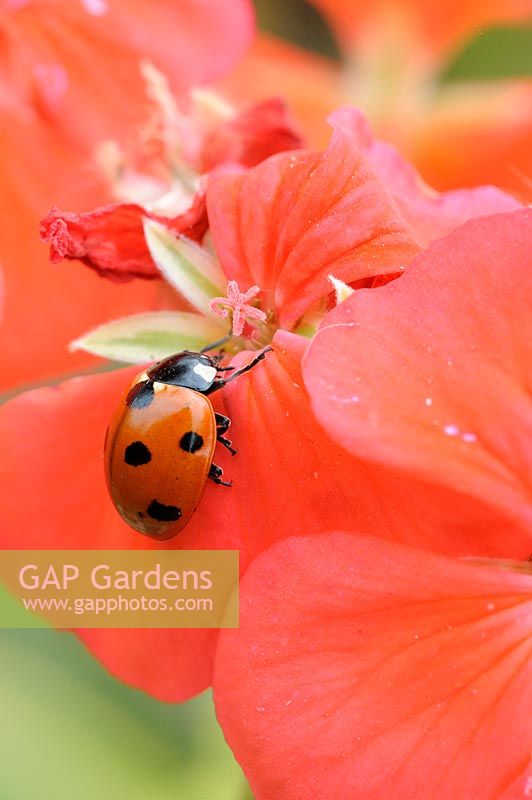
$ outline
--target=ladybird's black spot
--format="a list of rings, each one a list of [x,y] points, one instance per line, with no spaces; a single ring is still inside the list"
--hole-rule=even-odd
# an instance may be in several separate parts
[[[175,521],[179,520],[182,514],[181,509],[175,506],[162,504],[156,500],[153,500],[148,507],[147,512],[150,517],[158,521],[165,522]]]
[[[150,462],[152,457],[149,449],[142,441],[134,441],[125,448],[124,459],[126,464],[136,467],[139,466],[144,465]]]
[[[204,441],[201,435],[193,431],[189,431],[183,435],[180,441],[180,448],[186,452],[190,453],[194,453],[203,447]]]
[[[154,389],[152,381],[148,380],[137,383],[134,385],[128,394],[126,400],[127,405],[132,408],[144,408],[150,405],[154,396]]]

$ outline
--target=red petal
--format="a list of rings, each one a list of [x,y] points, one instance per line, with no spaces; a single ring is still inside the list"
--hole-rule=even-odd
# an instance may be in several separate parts
[[[242,61],[220,84],[221,90],[240,103],[249,103],[256,99],[258,85],[263,96],[277,95],[282,87],[282,95],[303,127],[306,138],[313,147],[325,147],[331,132],[326,123],[326,117],[342,101],[342,90],[339,64],[309,51],[272,36],[260,32]]]
[[[217,125],[204,142],[200,172],[208,172],[220,164],[230,162],[237,163],[250,167],[281,151],[292,150],[302,147],[303,143],[301,136],[297,130],[284,101],[277,97],[247,108],[230,121]]]
[[[207,223],[204,198],[198,194],[190,210],[177,217],[169,218],[154,214],[136,204],[112,204],[87,213],[64,212],[56,208],[52,209],[41,222],[41,239],[50,245],[50,259],[54,264],[64,259],[80,260],[103,277],[120,282],[135,278],[154,279],[162,278],[148,251],[143,230],[143,219],[147,218],[164,223],[169,229],[199,241],[206,233]]]
[[[223,392],[224,411],[234,421],[229,434],[239,452],[235,459],[221,451],[215,456],[234,485],[229,492],[214,491],[204,497],[200,512],[209,512],[234,531],[244,550],[242,565],[274,541],[287,536],[326,531],[335,527],[360,530],[377,535],[391,537],[449,553],[502,555],[525,558],[531,549],[527,531],[494,513],[489,506],[472,501],[458,493],[431,486],[408,477],[403,480],[394,470],[368,464],[353,457],[328,437],[313,416],[308,396],[304,390],[300,361],[309,340],[279,331],[273,342],[274,352],[252,371],[226,387]],[[248,363],[251,353],[239,355],[233,363]]]
[[[373,174],[371,167],[361,155],[351,132],[345,126],[336,126],[328,149],[323,154],[305,151],[293,154],[281,154],[243,174],[225,174],[211,179],[207,191],[209,219],[215,245],[227,275],[241,285],[258,284],[264,291],[273,291],[282,326],[286,327],[297,320],[316,300],[330,293],[329,272],[347,282],[399,270],[406,266],[420,248],[415,234],[400,216],[387,190]]]
[[[169,76],[173,89],[179,92],[222,74],[237,61],[251,41],[253,30],[252,6],[245,0],[218,0],[214,5],[207,0],[108,0],[98,4],[102,13],[91,13],[92,1],[70,3],[54,0],[44,3],[32,1],[13,4],[9,11],[3,11],[7,36],[2,46],[8,56],[3,60],[9,104],[27,114],[31,113],[57,127],[57,133],[84,147],[125,130],[139,117],[145,98],[139,65],[142,58],[149,59]]]
[[[415,263],[406,275],[380,289],[358,291],[331,313],[310,348],[304,373],[316,414],[328,431],[351,452],[374,461],[406,470],[412,475],[449,486],[499,507],[524,522],[532,520],[532,420],[529,375],[532,336],[530,310],[532,279],[530,238],[532,221],[528,210],[474,220],[431,246]]]
[[[470,189],[460,189],[439,194],[426,184],[413,166],[407,162],[394,146],[376,139],[363,113],[355,108],[344,107],[330,115],[333,123],[351,133],[358,148],[368,160],[376,175],[392,195],[403,218],[416,231],[419,241],[426,245],[434,239],[444,235],[470,219],[495,213],[515,210],[523,206],[514,198],[494,186],[480,186]]]
[[[291,539],[278,544],[255,561],[241,581],[240,629],[221,632],[216,658],[214,686],[218,717],[226,737],[247,776],[257,800],[295,800],[318,797],[322,800],[389,800],[390,796],[420,800],[518,799],[524,795],[527,765],[530,759],[532,688],[532,576],[450,560],[371,538],[336,535]],[[508,795],[509,785],[517,786],[519,791]]]
[[[187,700],[210,686],[212,678],[213,662],[219,630],[210,629],[84,629],[75,631],[92,654],[114,675],[123,682],[143,690],[163,702],[175,703]]]
[[[439,195],[426,187],[415,171],[391,146],[375,140],[363,115],[355,109],[343,108],[330,116],[334,131],[329,149],[322,154],[307,152],[280,155],[244,173],[226,174],[212,178],[208,188],[209,219],[217,251],[227,274],[241,285],[257,284],[265,291],[273,292],[281,323],[285,327],[295,322],[317,300],[330,293],[329,273],[348,283],[403,270],[422,247],[472,217],[519,208],[520,204],[512,197],[493,187],[457,191]]]

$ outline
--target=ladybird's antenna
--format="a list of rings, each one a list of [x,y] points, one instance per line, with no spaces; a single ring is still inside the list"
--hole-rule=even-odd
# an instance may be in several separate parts
[[[226,336],[203,348],[198,352],[204,353],[217,348],[225,344],[231,340],[231,335],[226,335]]]
[[[264,359],[267,353],[273,350],[273,347],[268,346],[243,367],[234,371],[232,375],[228,378],[222,378],[214,380],[211,386],[206,390],[202,394],[209,395],[217,391],[222,388],[227,384],[241,375],[249,371],[257,364]],[[221,368],[222,371],[228,368]]]

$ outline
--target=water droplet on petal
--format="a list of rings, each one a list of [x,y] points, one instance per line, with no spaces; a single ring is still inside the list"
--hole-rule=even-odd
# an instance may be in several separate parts
[[[81,0],[82,5],[88,14],[98,17],[105,16],[109,10],[108,5],[106,0]]]
[[[444,426],[443,430],[445,434],[451,437],[456,437],[460,435],[460,429],[454,424],[449,424]]]

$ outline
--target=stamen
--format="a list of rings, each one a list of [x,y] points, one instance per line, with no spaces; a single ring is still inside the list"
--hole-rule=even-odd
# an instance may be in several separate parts
[[[236,281],[230,280],[227,286],[227,297],[215,297],[210,301],[209,306],[212,311],[223,318],[227,318],[231,312],[232,318],[232,335],[239,336],[242,334],[246,320],[252,319],[262,321],[266,321],[266,314],[261,310],[250,304],[250,301],[261,291],[259,286],[253,286],[245,292],[241,292]]]

